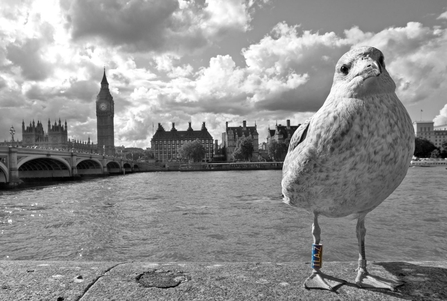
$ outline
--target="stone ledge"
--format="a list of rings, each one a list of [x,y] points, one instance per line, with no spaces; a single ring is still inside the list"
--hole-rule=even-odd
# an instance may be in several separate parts
[[[436,262],[369,262],[369,270],[371,274],[386,278],[404,280],[405,284],[396,292],[378,290],[358,289],[354,283],[357,262],[325,262],[322,270],[327,274],[349,281],[335,292],[303,289],[302,284],[311,271],[309,264],[300,262],[294,263],[190,263],[107,262],[21,261],[0,261],[0,300],[49,300],[60,301],[77,300],[81,301],[120,300],[447,300],[447,263],[442,261]]]

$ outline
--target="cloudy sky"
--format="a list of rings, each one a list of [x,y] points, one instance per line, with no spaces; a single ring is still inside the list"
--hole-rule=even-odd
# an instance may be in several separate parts
[[[231,126],[239,126],[245,119],[248,125],[257,124],[261,142],[265,140],[267,127],[290,120],[292,124],[298,124],[313,114],[323,103],[330,89],[334,67],[339,57],[355,44],[370,45],[383,50],[389,72],[397,84],[397,93],[414,120],[432,120],[437,124],[447,124],[447,2],[443,0],[311,0],[11,0],[0,0],[0,142],[10,138],[9,129],[13,125],[17,129],[16,138],[21,139],[21,121],[41,120],[46,126],[48,119],[68,121],[70,138],[96,141],[95,101],[105,66],[115,105],[115,145],[149,147],[154,127],[160,122],[168,131],[174,121],[178,130],[186,130],[189,120],[198,131],[203,121],[214,138],[220,140],[227,120]]]

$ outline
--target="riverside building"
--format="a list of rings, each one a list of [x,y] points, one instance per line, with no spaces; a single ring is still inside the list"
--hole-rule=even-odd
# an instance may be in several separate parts
[[[211,161],[213,154],[213,139],[206,127],[204,121],[200,130],[193,130],[190,122],[187,130],[183,131],[180,131],[175,128],[175,123],[172,123],[172,127],[170,131],[166,131],[159,122],[157,130],[151,140],[151,146],[155,159],[162,162],[173,161],[178,161],[180,157],[178,150],[184,143],[193,141],[199,139],[206,151],[205,157],[202,159],[205,161]]]
[[[226,122],[226,129],[224,133],[222,133],[222,147],[225,151],[226,161],[230,162],[234,161],[233,153],[237,145],[238,140],[243,137],[248,137],[252,139],[254,151],[253,150],[252,158],[257,159],[259,155],[259,137],[256,124],[253,126],[248,126],[244,120],[242,126],[232,127],[228,126],[228,122]]]
[[[436,146],[440,148],[443,142],[447,141],[447,125],[434,126],[434,122],[430,121],[413,121],[413,125],[416,137],[421,138],[428,140]]]
[[[48,122],[47,133],[44,129],[43,123],[38,120],[36,124],[34,121],[27,125],[22,120],[22,142],[19,144],[23,147],[34,148],[40,148],[62,150],[73,150],[85,152],[96,152],[97,146],[91,142],[89,136],[88,141],[68,140],[68,128],[66,120],[62,125],[60,118],[59,121],[52,124],[49,119]]]
[[[285,143],[288,147],[291,137],[292,137],[294,133],[300,125],[299,123],[297,126],[293,126],[290,124],[290,120],[286,120],[286,126],[284,126],[280,124],[276,124],[274,129],[270,129],[270,127],[268,127],[267,132],[267,145],[271,140],[275,140],[279,143]]]

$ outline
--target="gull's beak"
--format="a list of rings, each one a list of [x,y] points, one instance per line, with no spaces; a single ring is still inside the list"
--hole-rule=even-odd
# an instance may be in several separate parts
[[[356,67],[357,67],[359,71],[358,74],[364,78],[365,79],[372,77],[379,76],[382,72],[382,70],[380,64],[373,59],[369,57],[362,57],[358,62]]]
[[[376,61],[372,59],[371,60],[371,68],[378,74],[375,76],[379,76],[382,72],[380,64]]]

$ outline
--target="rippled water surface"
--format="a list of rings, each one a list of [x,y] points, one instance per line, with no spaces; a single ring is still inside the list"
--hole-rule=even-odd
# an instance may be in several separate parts
[[[310,257],[312,218],[307,212],[297,210],[281,202],[281,171],[224,171],[220,172],[188,172],[142,173],[9,191],[0,191],[0,259],[68,260],[209,261],[231,262],[236,261],[308,261]],[[447,260],[447,194],[446,190],[447,172],[445,167],[419,167],[410,169],[403,183],[386,201],[367,216],[366,224],[367,232],[366,242],[367,258],[371,260]],[[356,220],[320,218],[325,256],[325,261],[348,261],[357,260],[357,242],[355,232]]]

